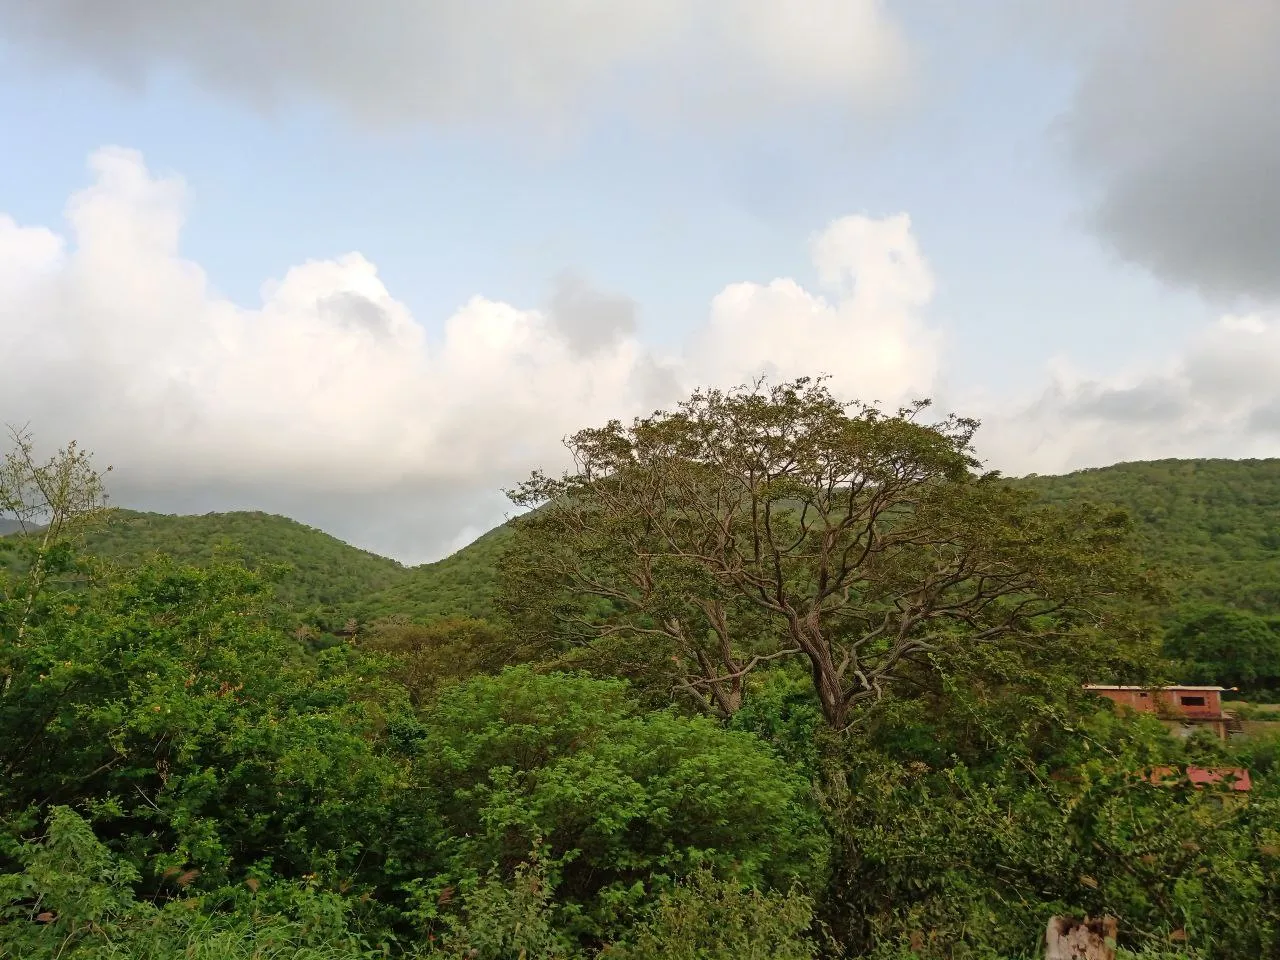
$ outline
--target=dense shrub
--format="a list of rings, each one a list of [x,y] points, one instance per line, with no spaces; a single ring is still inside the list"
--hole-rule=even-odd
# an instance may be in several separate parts
[[[559,896],[584,908],[583,929],[603,935],[644,896],[701,865],[734,872],[747,882],[786,888],[795,880],[814,881],[821,875],[825,844],[807,795],[807,782],[750,734],[728,731],[711,719],[683,717],[669,711],[645,714],[629,698],[624,683],[566,674],[540,675],[528,668],[513,668],[496,677],[481,677],[446,691],[425,715],[418,774],[440,798],[437,812],[449,837],[451,882],[473,877],[493,863],[510,870],[540,841],[559,872]]]

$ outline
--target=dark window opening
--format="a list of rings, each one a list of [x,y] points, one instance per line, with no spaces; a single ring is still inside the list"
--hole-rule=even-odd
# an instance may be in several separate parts
[[[1140,698],[1148,698],[1149,694],[1146,692],[1141,692],[1139,695]]]
[[[1182,705],[1189,706],[1206,706],[1206,699],[1202,696],[1181,696],[1181,701]]]

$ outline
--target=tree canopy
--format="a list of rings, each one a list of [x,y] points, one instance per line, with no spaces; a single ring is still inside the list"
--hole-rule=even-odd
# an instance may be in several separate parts
[[[585,642],[621,634],[658,645],[672,666],[672,687],[726,716],[740,708],[746,674],[763,663],[791,655],[805,659],[825,718],[837,730],[847,726],[855,708],[957,646],[1074,644],[1077,660],[1090,633],[1109,629],[1112,643],[1133,637],[1120,614],[1141,583],[1123,515],[1103,508],[1040,508],[1032,497],[980,471],[971,446],[976,422],[955,417],[923,424],[924,403],[887,415],[872,407],[839,403],[822,382],[805,380],[769,387],[696,393],[673,412],[577,432],[567,442],[576,466],[560,478],[536,473],[512,495],[517,504],[533,511],[516,524],[517,538],[507,565],[506,601],[512,620],[534,630],[565,630]],[[583,596],[605,605],[594,611],[583,609]]]

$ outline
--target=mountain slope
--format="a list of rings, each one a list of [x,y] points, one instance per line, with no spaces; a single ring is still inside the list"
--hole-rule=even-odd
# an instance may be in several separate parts
[[[1139,550],[1152,565],[1167,570],[1179,599],[1207,601],[1268,614],[1280,614],[1280,460],[1170,460],[1119,464],[1060,476],[1032,476],[1009,481],[1034,490],[1048,503],[1090,501],[1121,506],[1133,517]],[[496,562],[511,535],[506,523],[443,561],[407,570],[403,579],[351,607],[361,619],[398,613],[416,618],[461,614],[480,617],[492,615],[490,602],[496,591]]]
[[[184,562],[203,564],[220,554],[252,564],[285,564],[292,568],[279,578],[277,590],[282,599],[301,609],[319,607],[331,609],[382,589],[404,574],[405,568],[398,562],[358,549],[323,532],[284,517],[258,512],[212,513],[200,516],[176,516],[116,509],[105,526],[89,535],[85,545],[89,553],[131,566],[159,552]]]
[[[417,621],[449,616],[466,616],[483,619],[493,617],[493,603],[497,588],[496,565],[511,536],[511,526],[504,524],[491,530],[463,549],[437,562],[407,569],[401,577],[388,587],[354,602],[344,609],[363,621],[394,615],[407,616]]]
[[[279,579],[279,595],[302,610],[323,608],[332,619],[353,616],[365,621],[394,614],[422,620],[453,615],[491,617],[496,585],[496,564],[512,533],[505,523],[444,560],[412,568],[356,548],[319,531],[282,517],[255,512],[175,516],[116,510],[106,528],[89,538],[88,551],[130,565],[153,553],[166,553],[186,562],[206,562],[220,549],[251,563],[285,563],[292,568]],[[1148,561],[1171,572],[1180,599],[1208,601],[1266,614],[1280,614],[1280,459],[1247,461],[1181,460],[1128,463],[1060,476],[1032,476],[1009,481],[1035,490],[1049,503],[1088,500],[1122,506],[1133,515],[1139,547]]]
[[[1180,599],[1207,601],[1269,614],[1280,613],[1280,459],[1259,460],[1172,460],[1126,463],[1054,477],[1027,477],[1012,482],[1038,491],[1046,502],[1089,501],[1121,505],[1132,515],[1140,548],[1146,559],[1168,569]]]

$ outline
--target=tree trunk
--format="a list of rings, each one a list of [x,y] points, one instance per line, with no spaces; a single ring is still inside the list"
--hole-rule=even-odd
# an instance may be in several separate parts
[[[1078,919],[1058,916],[1050,919],[1046,933],[1046,945],[1045,960],[1115,960],[1116,954],[1115,946],[1117,929],[1117,919],[1112,917]]]

